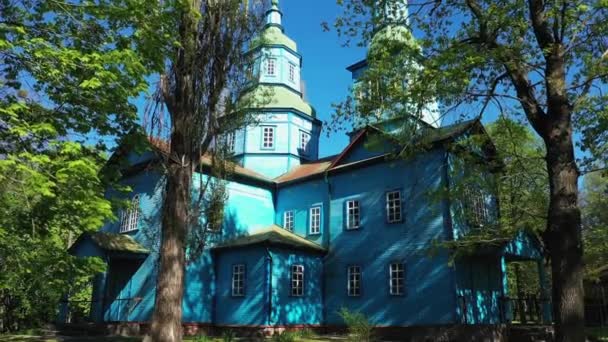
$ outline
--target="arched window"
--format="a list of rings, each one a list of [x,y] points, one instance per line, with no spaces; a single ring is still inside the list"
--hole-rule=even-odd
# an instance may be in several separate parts
[[[139,195],[135,195],[131,200],[131,203],[128,209],[123,210],[121,214],[121,218],[120,233],[130,232],[138,229],[138,225],[139,213],[140,209],[139,207],[140,203],[140,199]]]

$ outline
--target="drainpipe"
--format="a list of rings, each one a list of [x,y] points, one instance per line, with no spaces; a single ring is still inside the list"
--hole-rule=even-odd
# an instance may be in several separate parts
[[[272,276],[273,262],[273,258],[268,246],[266,248],[266,269],[267,295],[268,301],[267,306],[268,310],[267,311],[267,320],[266,325],[269,326],[271,325],[272,317]]]
[[[325,247],[329,249],[330,240],[331,236],[330,231],[330,220],[331,218],[330,213],[330,209],[332,197],[332,192],[331,183],[329,182],[328,175],[328,171],[324,171],[324,180],[327,186],[327,201],[325,217],[326,224],[324,226],[326,230],[326,236],[325,241],[326,239]]]
[[[330,225],[331,215],[330,216],[331,209],[332,191],[331,184],[328,178],[328,170],[326,170],[324,174],[324,180],[327,186],[327,198],[326,213],[325,217],[326,217],[326,242],[325,246],[328,252],[323,258],[323,262],[321,276],[322,277],[321,282],[322,309],[322,324],[325,324],[327,321],[326,300],[326,287],[325,264],[325,259],[329,253],[331,237],[330,229]]]

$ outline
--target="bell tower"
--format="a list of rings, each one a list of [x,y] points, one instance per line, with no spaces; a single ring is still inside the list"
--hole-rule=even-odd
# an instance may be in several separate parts
[[[407,0],[399,0],[393,1],[383,0],[374,9],[372,14],[375,26],[372,38],[369,45],[366,58],[346,68],[351,72],[354,84],[353,89],[357,90],[357,85],[368,66],[368,61],[373,58],[374,54],[382,51],[383,47],[387,45],[387,42],[394,42],[403,46],[408,46],[416,49],[420,48],[409,28]],[[440,122],[437,103],[434,102],[429,104],[423,111],[421,116],[415,118],[422,124],[435,128],[440,126]],[[378,113],[377,123],[379,124],[387,120],[386,114]],[[411,61],[409,64],[415,68],[421,68],[415,61]],[[404,81],[407,82],[407,75],[404,75]]]
[[[302,57],[297,50],[297,44],[285,34],[278,0],[272,0],[266,15],[265,25],[259,37],[252,44],[249,53],[253,53],[255,61],[253,72],[258,81],[256,87],[250,91],[255,96],[262,96],[264,105],[259,108],[253,108],[256,124],[248,126],[236,132],[234,154],[237,161],[243,166],[271,178],[279,177],[297,165],[318,159],[318,145],[321,128],[321,121],[317,119],[314,108],[303,99],[301,84]]]

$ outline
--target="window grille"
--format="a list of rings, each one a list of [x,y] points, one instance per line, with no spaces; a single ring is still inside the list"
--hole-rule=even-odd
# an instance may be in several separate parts
[[[473,187],[468,187],[464,190],[465,200],[465,215],[469,224],[476,227],[483,227],[488,221],[489,215],[488,208],[485,197],[481,189]]]
[[[405,275],[405,267],[403,263],[391,263],[389,266],[389,290],[391,295],[404,295]]]
[[[402,206],[401,195],[400,191],[393,191],[386,193],[386,206],[387,222],[392,223],[401,222],[402,218]]]
[[[267,75],[270,76],[275,76],[276,74],[276,60],[274,59],[268,59],[267,62]]]
[[[350,230],[351,229],[355,229],[359,228],[360,224],[360,208],[358,200],[351,200],[346,202],[346,228]]]
[[[274,148],[275,127],[269,126],[263,126],[262,129],[262,147],[267,149],[271,149]]]
[[[310,234],[319,234],[320,232],[321,220],[321,207],[316,206],[318,207],[312,207],[310,210]]]
[[[135,195],[131,200],[130,206],[126,209],[121,212],[121,222],[119,232],[122,233],[130,232],[138,229],[138,223],[140,211],[139,207],[140,203],[139,195]]]
[[[307,149],[309,141],[310,141],[310,134],[303,132],[301,132],[300,137],[300,150],[305,154],[307,153]]]
[[[291,265],[291,296],[303,296],[304,284],[304,265]]]
[[[353,265],[348,267],[348,277],[347,288],[348,296],[361,296],[361,270],[360,266]]]
[[[293,83],[295,83],[295,65],[290,63],[289,66],[289,81]]]
[[[293,231],[294,227],[294,213],[291,209],[290,211],[285,211],[284,213],[283,224],[283,228],[289,231]]]
[[[245,264],[239,264],[237,265],[233,265],[232,278],[232,296],[244,296],[245,292]]]

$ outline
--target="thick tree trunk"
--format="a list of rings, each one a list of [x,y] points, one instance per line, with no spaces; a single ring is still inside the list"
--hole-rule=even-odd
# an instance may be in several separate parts
[[[166,186],[162,217],[160,256],[160,266],[157,283],[155,306],[150,335],[152,342],[174,342],[182,340],[182,304],[185,268],[185,243],[189,221],[188,213],[191,197],[190,193],[192,174],[192,169],[190,165],[182,165],[174,161],[169,161]],[[172,155],[183,156],[186,149],[177,126],[171,138],[171,145]]]
[[[544,239],[550,253],[552,269],[552,300],[556,334],[556,342],[570,342],[585,341],[584,331],[583,264],[583,252],[581,234],[581,215],[578,203],[578,183],[579,173],[575,162],[572,138],[572,128],[569,119],[554,120],[545,139],[547,150],[546,160],[550,185],[550,199],[548,224]]]

